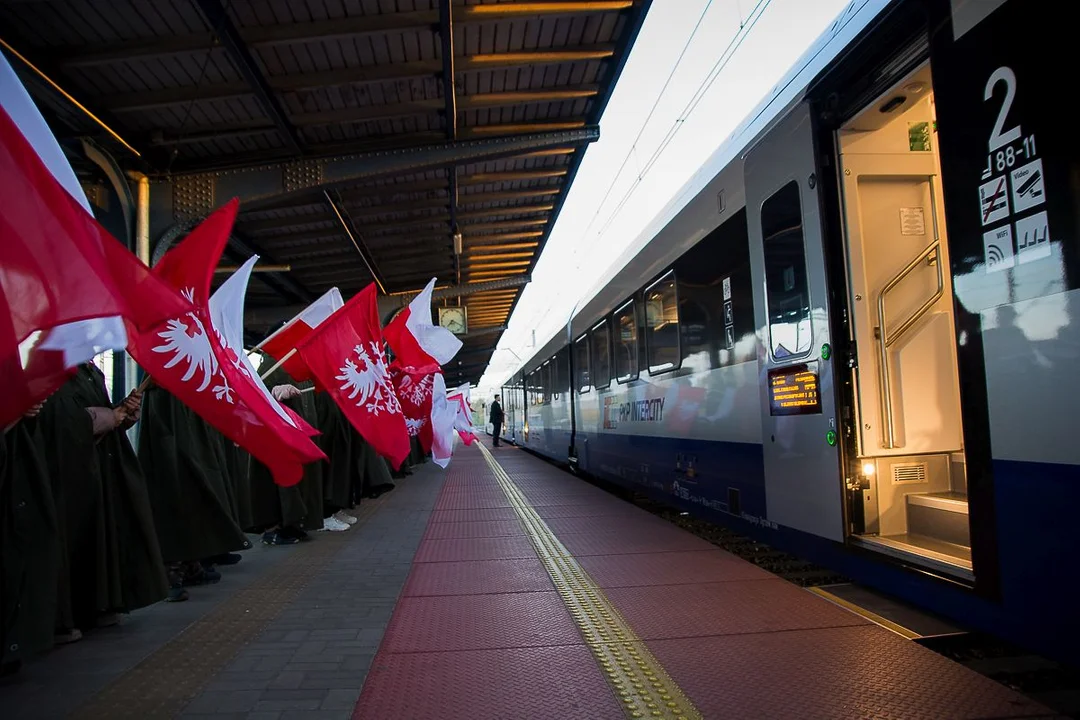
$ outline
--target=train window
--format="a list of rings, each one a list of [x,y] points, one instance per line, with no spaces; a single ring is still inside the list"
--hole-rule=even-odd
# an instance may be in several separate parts
[[[568,352],[565,347],[556,354],[554,359],[555,385],[556,393],[560,395],[568,394],[570,385],[568,374],[569,369],[568,362]]]
[[[798,184],[792,180],[764,202],[761,209],[761,222],[764,250],[767,310],[771,354],[777,360],[806,354],[812,346],[811,313],[804,244],[800,198]]]
[[[748,229],[745,209],[741,209],[684,254],[675,264],[678,292],[682,368],[697,372],[756,359],[753,294],[750,270]]]
[[[638,377],[638,349],[637,326],[633,299],[616,311],[614,315],[614,324],[616,335],[614,346],[614,364],[616,380],[620,382],[627,382]]]
[[[678,304],[675,273],[670,271],[645,290],[644,297],[646,314],[645,337],[649,372],[652,374],[661,373],[678,367],[680,360],[680,349]]]
[[[589,341],[588,335],[584,335],[575,342],[575,353],[576,384],[579,394],[584,394],[590,391]]]
[[[550,403],[552,394],[551,371],[550,361],[547,361],[540,369],[542,404],[546,404]]]
[[[611,377],[610,364],[610,329],[608,323],[605,319],[595,326],[590,332],[591,344],[591,357],[593,361],[593,382],[597,388],[605,388],[609,386]]]

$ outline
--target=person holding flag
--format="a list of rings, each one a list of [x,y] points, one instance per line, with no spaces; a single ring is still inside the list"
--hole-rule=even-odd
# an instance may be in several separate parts
[[[158,279],[95,220],[78,180],[54,136],[6,59],[0,54],[0,173],[6,198],[0,209],[0,290],[7,312],[0,312],[0,369],[8,385],[0,400],[0,422],[8,431],[4,449],[21,454],[7,469],[20,476],[3,486],[23,497],[4,496],[21,511],[18,518],[4,511],[3,533],[36,516],[34,531],[24,537],[37,537],[40,545],[22,560],[39,562],[44,575],[25,565],[18,585],[18,559],[6,552],[2,556],[4,618],[27,630],[34,620],[59,621],[62,640],[78,639],[78,629],[116,622],[115,613],[133,610],[160,600],[165,594],[165,577],[149,510],[145,482],[122,430],[138,416],[138,394],[113,408],[90,360],[104,351],[125,349],[131,335],[192,307],[189,302]],[[22,434],[32,423],[44,444],[48,487],[32,480],[37,475]],[[48,548],[53,533],[59,539],[58,571],[48,573],[49,561],[39,554]],[[36,643],[24,632],[27,642],[4,642],[9,653],[31,651]],[[20,587],[28,594],[20,601],[6,591]],[[14,599],[15,615],[6,613]]]

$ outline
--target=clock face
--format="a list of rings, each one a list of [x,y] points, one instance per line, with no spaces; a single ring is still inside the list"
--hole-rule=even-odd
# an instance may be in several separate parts
[[[455,334],[463,334],[466,329],[466,312],[464,307],[451,307],[449,308],[439,308],[439,321],[441,326]]]

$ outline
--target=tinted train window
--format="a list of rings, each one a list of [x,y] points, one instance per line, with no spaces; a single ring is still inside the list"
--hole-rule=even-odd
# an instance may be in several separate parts
[[[541,366],[542,401],[543,405],[550,403],[552,396],[552,391],[551,366],[550,361]]]
[[[610,384],[610,329],[606,319],[593,328],[590,334],[591,342],[591,357],[593,361],[592,374],[593,382],[597,388],[607,388]]]
[[[771,354],[777,359],[805,354],[811,348],[810,299],[807,277],[800,199],[798,185],[793,180],[766,200],[761,209],[761,223],[763,236],[769,332]]]
[[[680,347],[678,305],[675,274],[671,270],[644,291],[644,298],[646,315],[645,334],[649,373],[658,373],[677,368],[680,362]]]
[[[677,281],[682,359],[683,368],[698,372],[756,359],[753,294],[750,270],[748,229],[745,209],[741,209],[694,246],[675,263]]]
[[[638,347],[637,326],[633,301],[630,301],[615,312],[614,319],[614,326],[616,334],[614,345],[614,365],[616,379],[620,382],[626,382],[637,377],[638,373]]]
[[[575,358],[576,384],[578,388],[578,392],[582,394],[589,392],[590,386],[589,343],[588,336],[583,336],[575,342]]]

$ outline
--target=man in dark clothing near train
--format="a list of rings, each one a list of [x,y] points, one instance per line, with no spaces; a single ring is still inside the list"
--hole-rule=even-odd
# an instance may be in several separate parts
[[[492,431],[493,439],[493,447],[498,447],[504,415],[497,395],[491,405],[489,418],[493,427]]]

